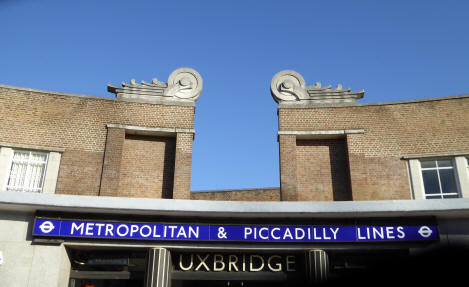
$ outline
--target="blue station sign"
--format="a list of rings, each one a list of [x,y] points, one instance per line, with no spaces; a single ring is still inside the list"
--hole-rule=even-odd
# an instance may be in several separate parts
[[[188,241],[223,241],[246,242],[366,242],[423,241],[433,241],[439,238],[437,225],[357,225],[335,226],[308,226],[304,225],[298,226],[272,225],[228,225],[149,223],[83,220],[71,220],[36,218],[33,230],[33,236],[77,238],[91,238],[137,240],[165,240]]]

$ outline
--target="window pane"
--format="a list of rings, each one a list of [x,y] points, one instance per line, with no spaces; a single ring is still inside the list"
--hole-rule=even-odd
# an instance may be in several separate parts
[[[436,162],[434,161],[421,161],[421,167],[424,168],[429,168],[436,167]]]
[[[13,160],[14,162],[23,161],[27,161],[27,160],[29,156],[29,152],[21,151],[15,151],[14,153]]]
[[[38,191],[42,188],[43,182],[42,183],[43,178],[44,170],[44,165],[42,164],[40,165],[34,166],[34,178],[32,187],[36,190],[34,191]]]
[[[433,194],[440,193],[437,170],[423,170],[422,172],[424,184],[425,194]]]
[[[434,195],[430,196],[427,196],[426,199],[441,199],[442,198],[441,195]]]
[[[43,153],[32,153],[31,156],[33,161],[44,162],[46,161],[47,155]]]
[[[450,160],[438,160],[438,166],[441,167],[452,167],[452,161]]]
[[[444,194],[443,197],[446,198],[459,198],[459,195],[457,194]]]
[[[455,183],[454,170],[452,169],[441,169],[443,170],[439,170],[440,174],[440,178],[442,187],[442,192],[445,193],[457,193],[456,182]]]
[[[12,187],[16,186],[19,187],[23,185],[26,171],[27,167],[27,163],[13,163],[12,166],[9,180],[8,185]]]

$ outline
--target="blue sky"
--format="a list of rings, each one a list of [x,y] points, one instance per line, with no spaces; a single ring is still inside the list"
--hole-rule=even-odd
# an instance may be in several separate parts
[[[132,78],[148,81],[155,77],[165,82],[172,71],[181,66],[195,68],[204,78],[204,90],[196,105],[195,127],[196,131],[193,153],[192,190],[223,189],[279,186],[279,173],[277,131],[277,107],[269,92],[270,80],[275,73],[285,69],[292,69],[302,74],[309,86],[320,80],[324,85],[342,85],[353,90],[365,89],[364,103],[448,96],[469,93],[469,1],[312,1],[118,1],[0,0],[0,84],[96,96],[114,96],[106,92],[107,84],[119,84]]]

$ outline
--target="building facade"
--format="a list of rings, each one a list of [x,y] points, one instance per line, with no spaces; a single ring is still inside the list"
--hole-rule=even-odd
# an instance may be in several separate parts
[[[434,282],[435,276],[419,277],[433,268],[443,271],[441,263],[449,253],[431,253],[450,246],[462,254],[469,242],[469,95],[387,103],[358,104],[365,92],[335,87],[307,86],[301,75],[293,71],[281,71],[271,81],[271,94],[278,104],[280,171],[280,187],[257,189],[206,191],[190,192],[195,103],[202,91],[203,81],[197,72],[188,68],[174,70],[166,83],[153,79],[151,83],[131,81],[120,86],[108,85],[108,91],[115,94],[116,98],[99,98],[0,85],[0,286],[68,286],[72,287],[143,286],[307,286],[356,280],[361,284],[371,284],[381,276],[396,277],[389,274],[413,275],[415,279]],[[458,264],[444,265],[454,272]],[[429,253],[434,260],[426,260]]]

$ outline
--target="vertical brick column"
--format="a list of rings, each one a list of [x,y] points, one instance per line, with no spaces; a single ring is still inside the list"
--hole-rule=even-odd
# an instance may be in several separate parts
[[[296,150],[296,135],[279,135],[280,165],[280,177],[281,197],[281,201],[298,201],[297,184],[297,173]]]
[[[176,142],[175,161],[174,174],[173,197],[175,199],[190,199],[190,187],[191,175],[192,153],[193,133],[177,133]]]
[[[367,175],[362,173],[363,165],[366,164],[363,160],[361,155],[356,153],[354,150],[358,144],[360,146],[360,139],[358,134],[346,134],[346,146],[348,158],[350,186],[351,200],[356,199],[360,197],[360,191],[362,188],[362,182],[366,180]]]
[[[118,196],[118,192],[120,180],[120,172],[122,156],[123,147],[125,138],[125,130],[117,128],[108,128],[106,142],[101,182],[100,193],[101,196]]]

